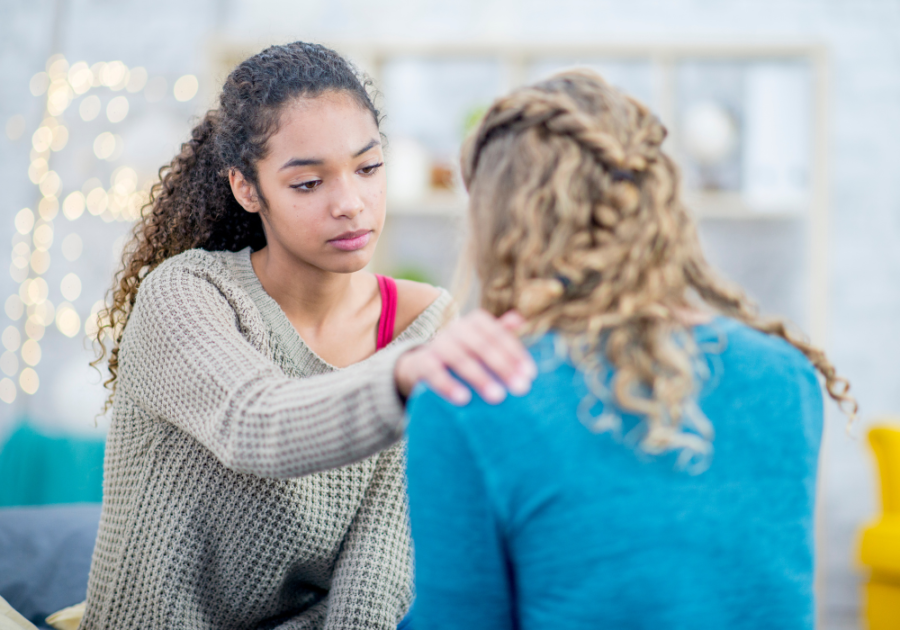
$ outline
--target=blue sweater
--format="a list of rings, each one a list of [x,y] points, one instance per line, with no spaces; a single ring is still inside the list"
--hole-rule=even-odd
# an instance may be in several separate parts
[[[577,406],[587,392],[581,375],[566,361],[540,374],[528,395],[492,406],[479,399],[459,409],[423,387],[410,402],[408,479],[412,528],[415,549],[417,598],[412,611],[413,628],[425,630],[641,628],[654,629],[800,629],[813,627],[813,516],[816,468],[823,413],[821,391],[814,369],[802,354],[781,339],[767,336],[727,318],[694,328],[697,343],[721,346],[705,358],[713,374],[702,390],[698,403],[715,428],[712,459],[706,471],[695,475],[678,468],[675,453],[652,457],[641,453],[609,433],[592,433],[577,419]],[[546,353],[549,335],[532,347],[532,354]]]

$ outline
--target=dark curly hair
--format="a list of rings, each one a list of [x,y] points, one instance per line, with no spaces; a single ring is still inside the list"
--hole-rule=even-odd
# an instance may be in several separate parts
[[[242,62],[228,76],[219,99],[219,107],[206,113],[176,157],[159,171],[160,180],[152,187],[149,203],[143,208],[111,288],[111,303],[99,314],[98,355],[93,365],[98,366],[108,354],[110,377],[104,384],[112,391],[105,410],[111,405],[117,378],[119,345],[143,278],[165,260],[190,249],[199,248],[211,251],[238,251],[248,246],[256,250],[265,246],[266,238],[259,215],[245,211],[233,197],[228,178],[229,172],[236,169],[254,186],[265,210],[265,200],[258,186],[257,163],[266,156],[268,139],[277,131],[280,113],[286,104],[298,98],[313,98],[327,92],[342,92],[351,96],[380,123],[380,116],[369,93],[372,83],[338,53],[321,45],[295,42],[270,47]],[[112,347],[107,351],[106,343],[111,339]]]

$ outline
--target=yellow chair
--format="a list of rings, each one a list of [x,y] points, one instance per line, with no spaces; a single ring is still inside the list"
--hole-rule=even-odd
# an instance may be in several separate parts
[[[863,530],[860,551],[860,561],[872,571],[869,580],[865,587],[865,615],[869,630],[900,630],[900,432],[897,428],[879,427],[869,430],[868,438],[877,460],[880,475],[883,512],[881,520]]]

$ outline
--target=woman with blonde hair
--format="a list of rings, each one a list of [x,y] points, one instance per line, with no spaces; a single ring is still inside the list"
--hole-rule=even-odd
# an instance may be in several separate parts
[[[481,306],[496,315],[516,308],[523,316],[540,373],[530,393],[492,407],[478,399],[456,408],[429,391],[418,392],[410,407],[408,478],[416,565],[415,627],[436,628],[811,628],[813,624],[813,509],[823,410],[818,371],[829,394],[853,415],[857,404],[825,355],[778,319],[763,318],[741,290],[720,278],[703,258],[693,221],[681,201],[677,166],[660,148],[667,131],[643,104],[614,90],[592,71],[569,71],[496,100],[462,153],[463,175],[470,194],[471,255],[479,281]]]

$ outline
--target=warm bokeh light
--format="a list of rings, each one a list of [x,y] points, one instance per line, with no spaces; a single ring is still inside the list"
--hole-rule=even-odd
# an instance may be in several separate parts
[[[52,221],[57,216],[59,209],[59,201],[57,197],[53,196],[46,196],[41,199],[38,208],[38,213],[41,218],[46,221]]]
[[[30,339],[40,340],[44,336],[45,328],[35,317],[30,317],[26,319],[24,328],[26,337]]]
[[[50,266],[51,259],[50,255],[47,251],[37,250],[31,256],[30,264],[35,273],[39,275],[46,273]]]
[[[27,278],[28,274],[28,269],[27,265],[24,267],[18,267],[13,264],[10,268],[10,276],[13,282],[19,283],[23,281]]]
[[[42,152],[48,151],[53,140],[53,134],[51,129],[45,126],[42,126],[33,133],[32,138],[32,145],[35,151]]]
[[[81,328],[81,323],[80,318],[77,312],[70,304],[62,303],[56,311],[56,326],[63,334],[70,338],[76,336],[79,332]]]
[[[84,98],[79,106],[79,112],[81,119],[87,122],[94,120],[100,113],[102,106],[100,99],[97,95],[89,95]]]
[[[103,188],[98,186],[92,190],[87,194],[85,202],[89,213],[92,215],[97,216],[101,215],[108,207],[108,196],[106,192]]]
[[[53,231],[52,226],[48,223],[42,223],[35,228],[34,232],[33,241],[36,249],[46,250],[49,249],[53,241]]]
[[[99,87],[103,85],[101,77],[105,69],[107,64],[104,62],[97,62],[90,67],[92,75],[92,87]]]
[[[67,196],[63,203],[63,213],[65,217],[71,221],[78,219],[83,214],[85,207],[85,199],[83,194],[79,191],[74,191]]]
[[[46,173],[41,179],[39,185],[39,189],[42,195],[47,196],[55,196],[60,191],[62,184],[60,177],[56,172],[51,170]]]
[[[78,275],[74,273],[69,273],[62,279],[60,287],[61,292],[64,298],[69,301],[73,301],[77,300],[81,293],[82,287],[81,281]]]
[[[115,91],[123,89],[127,84],[129,79],[127,66],[122,61],[113,61],[106,64],[102,72],[101,79],[104,85]]]
[[[126,166],[115,169],[111,177],[111,184],[116,191],[121,194],[129,194],[136,189],[138,178],[136,172],[131,168]]]
[[[68,141],[69,135],[68,129],[60,124],[53,131],[53,137],[50,145],[50,149],[55,152],[61,151],[66,145]]]
[[[35,278],[22,283],[22,286],[26,286],[26,293],[27,299],[23,300],[29,305],[38,304],[46,300],[49,293],[49,288],[46,281],[42,278]]]
[[[135,67],[130,70],[129,79],[125,89],[129,92],[133,93],[141,91],[146,85],[148,77],[147,71],[142,67]]]
[[[41,359],[41,349],[37,340],[33,339],[28,339],[22,344],[21,353],[22,360],[27,364],[33,367],[39,364]]]
[[[31,232],[36,218],[30,208],[24,208],[18,212],[15,218],[15,224],[17,231],[21,234],[26,235]]]
[[[103,132],[97,136],[93,144],[93,149],[97,158],[105,160],[110,158],[116,150],[116,137],[110,132]]]
[[[93,76],[87,63],[83,61],[79,61],[72,65],[68,72],[68,80],[76,94],[83,94],[91,88],[93,81]]]
[[[42,96],[48,89],[50,82],[49,75],[45,72],[38,72],[30,79],[29,88],[33,96]]]
[[[36,158],[30,163],[28,172],[29,178],[34,184],[38,184],[48,170],[48,163],[46,159],[42,158]]]
[[[141,215],[142,208],[149,202],[150,198],[149,193],[143,190],[137,191],[129,195],[127,204],[123,213],[123,218],[130,221],[137,220]]]
[[[75,95],[67,81],[63,80],[53,81],[48,89],[47,106],[47,111],[53,116],[57,116],[63,113],[73,99]]]
[[[124,96],[117,96],[110,101],[106,110],[108,120],[112,123],[117,123],[122,121],[127,116],[129,109],[128,99]]]
[[[2,332],[2,344],[9,352],[15,352],[19,349],[21,342],[21,334],[17,327],[10,325]]]
[[[54,82],[66,79],[69,71],[69,62],[61,55],[57,54],[52,56],[48,59],[47,72],[50,80]]]
[[[8,318],[14,321],[18,321],[24,313],[24,305],[19,295],[13,294],[7,298],[4,304],[4,310]]]
[[[197,93],[199,85],[197,78],[193,75],[184,75],[177,80],[174,85],[173,90],[175,98],[180,102],[185,102],[191,100]]]
[[[83,243],[81,237],[76,233],[72,233],[64,238],[61,244],[62,253],[66,260],[73,262],[81,256],[83,248]]]
[[[12,254],[12,261],[14,266],[23,269],[28,267],[30,258],[31,250],[28,244],[23,242],[20,242],[13,247]]]
[[[23,392],[30,395],[35,394],[39,388],[39,378],[35,370],[29,367],[23,370],[19,377],[19,384]]]
[[[55,310],[53,304],[48,299],[42,302],[29,307],[29,319],[33,319],[38,324],[44,327],[50,326],[53,322],[55,315]]]
[[[16,388],[14,383],[10,378],[5,378],[0,381],[0,401],[1,401],[7,404],[11,404],[15,401],[16,395]]]

